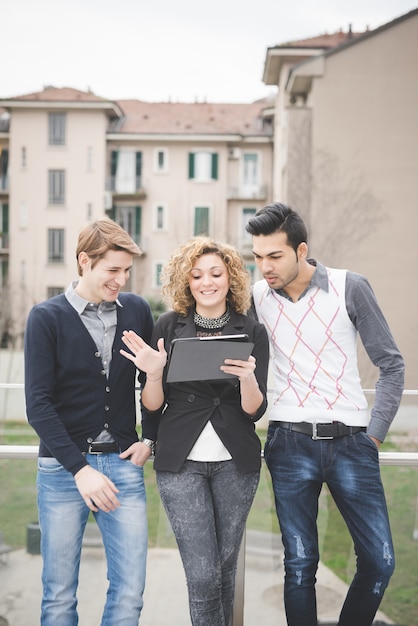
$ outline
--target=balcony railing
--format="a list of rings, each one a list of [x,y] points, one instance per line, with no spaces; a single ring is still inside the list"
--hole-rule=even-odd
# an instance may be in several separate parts
[[[0,231],[0,250],[8,250],[9,248],[9,234],[7,233],[1,233]]]
[[[3,191],[8,191],[9,189],[9,178],[7,174],[5,174],[0,175],[0,192]]]
[[[117,195],[125,196],[130,195],[141,195],[145,193],[145,192],[142,186],[142,176],[137,176],[130,181],[119,182],[115,176],[108,176],[106,182],[106,191],[109,191]]]
[[[282,604],[283,556],[278,525],[274,510],[274,500],[267,468],[263,465],[259,489],[247,525],[247,529],[240,554],[236,582],[236,599],[232,626],[252,626],[260,619],[264,626],[285,626],[284,611]],[[395,552],[401,541],[406,543],[400,545],[395,573],[376,619],[382,624],[401,624],[409,626],[418,626],[418,618],[402,618],[403,605],[413,601],[416,596],[416,575],[414,589],[406,588],[415,568],[411,563],[418,548],[418,503],[416,489],[418,474],[418,452],[412,438],[403,433],[403,437],[415,451],[384,451],[379,453],[394,538]],[[164,572],[175,597],[172,616],[175,623],[178,612],[187,620],[187,596],[182,567],[175,548],[175,543],[161,503],[153,496],[156,492],[154,473],[150,463],[146,466],[147,488],[153,495],[148,502],[150,517],[159,521],[152,523],[157,527],[155,541],[150,547],[149,565],[150,573],[148,585],[148,608],[152,605],[153,599],[162,593],[163,583],[153,577],[155,563],[166,556],[159,551],[168,549],[177,563],[174,572],[170,569]],[[320,623],[336,623],[330,621],[330,612],[337,616],[346,586],[342,579],[321,563],[317,586]],[[320,498],[319,529],[321,548],[327,543],[329,530],[334,528],[338,513],[326,488]],[[0,459],[33,463],[33,473],[37,472],[34,462],[38,453],[38,445],[0,445]],[[166,624],[166,613],[156,609],[157,616],[148,622],[144,613],[144,625],[162,626]],[[339,541],[348,554],[352,548],[348,534]],[[353,553],[347,559],[346,573],[349,580],[355,557]],[[23,384],[2,383],[0,389],[23,389]],[[395,600],[388,605],[385,600],[393,586]],[[404,397],[418,397],[418,390],[404,391]],[[3,506],[0,519],[6,520],[7,507]],[[98,568],[97,559],[93,559],[91,567]],[[102,603],[101,594],[94,602]],[[365,390],[366,394],[373,394],[375,390]],[[411,416],[416,407],[412,406]]]
[[[254,200],[265,200],[267,196],[267,184],[259,184],[261,185],[247,186],[243,185],[238,187],[232,187],[228,188],[228,199],[233,200],[233,199],[238,200],[238,199],[245,200],[253,199]]]

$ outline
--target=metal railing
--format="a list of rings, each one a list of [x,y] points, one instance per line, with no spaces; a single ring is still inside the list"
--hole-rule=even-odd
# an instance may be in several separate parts
[[[241,546],[236,577],[236,587],[234,612],[231,626],[243,626],[244,622],[244,597],[245,575],[245,535],[244,537]],[[379,452],[379,457],[381,465],[396,466],[406,466],[418,468],[418,452],[391,452]],[[7,445],[0,445],[0,459],[36,459],[38,455],[38,445]],[[23,384],[19,383],[0,383],[0,389],[23,388]],[[418,396],[418,390],[405,390],[403,396]],[[364,392],[368,395],[374,394],[376,390],[370,389],[365,389]]]

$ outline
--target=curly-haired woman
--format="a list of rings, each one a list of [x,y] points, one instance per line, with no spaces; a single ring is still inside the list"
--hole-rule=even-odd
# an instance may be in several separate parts
[[[199,236],[189,241],[176,252],[165,267],[163,292],[171,304],[172,310],[162,315],[156,324],[151,347],[133,332],[125,331],[123,340],[129,351],[121,352],[148,375],[142,393],[142,402],[148,410],[157,412],[160,420],[157,449],[154,464],[160,495],[175,535],[186,574],[191,619],[194,626],[228,626],[232,615],[237,559],[246,521],[259,481],[261,450],[254,424],[266,411],[267,375],[269,355],[268,339],[264,326],[245,314],[250,306],[250,291],[247,271],[241,257],[233,247]],[[167,354],[172,340],[183,337],[228,335],[246,334],[254,345],[253,352],[247,361],[226,359],[221,369],[234,377],[213,382],[199,381],[166,383]]]

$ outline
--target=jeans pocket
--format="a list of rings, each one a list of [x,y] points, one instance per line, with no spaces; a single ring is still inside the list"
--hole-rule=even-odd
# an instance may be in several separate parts
[[[266,441],[264,447],[264,458],[267,458],[269,453],[270,452],[273,445],[277,438],[278,434],[279,428],[275,428],[271,426],[269,426]]]
[[[38,471],[44,473],[55,473],[60,472],[65,470],[62,464],[56,459],[52,457],[38,457]]]
[[[378,448],[373,440],[364,432],[358,432],[357,435],[359,439],[360,444],[364,446],[365,447],[368,454],[372,453],[373,457],[374,457],[378,458],[379,452]]]
[[[125,462],[130,466],[138,470],[139,470],[142,474],[144,470],[144,466],[133,463],[130,459],[126,459],[126,461]]]

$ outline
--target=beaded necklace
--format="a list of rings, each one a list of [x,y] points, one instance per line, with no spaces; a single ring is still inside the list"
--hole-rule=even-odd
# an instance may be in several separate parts
[[[194,314],[194,324],[200,328],[213,330],[223,328],[229,321],[231,316],[229,306],[226,311],[219,317],[215,318],[210,318],[204,317],[195,311]]]

